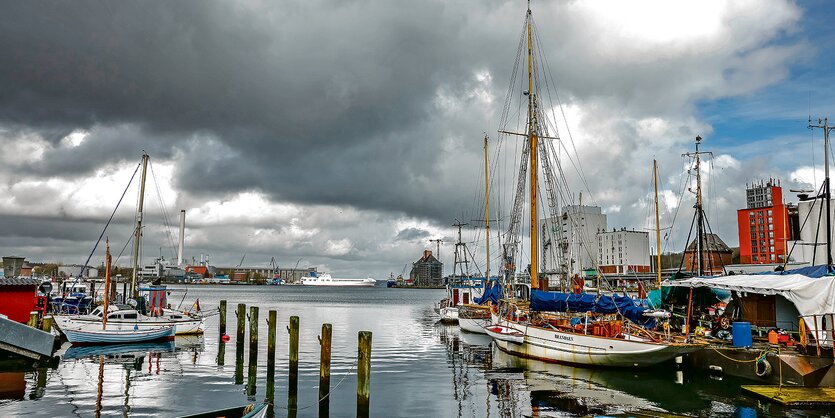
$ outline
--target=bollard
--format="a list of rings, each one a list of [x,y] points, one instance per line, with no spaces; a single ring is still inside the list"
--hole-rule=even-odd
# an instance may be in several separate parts
[[[221,339],[226,333],[226,328],[227,300],[221,300],[219,304],[219,331],[218,335]]]
[[[246,317],[246,304],[238,304],[237,312],[236,347],[236,357],[235,384],[243,384],[244,338],[245,330],[244,325]]]
[[[250,308],[249,325],[250,323],[249,347],[249,360],[247,390],[247,396],[253,396],[256,391],[257,363],[258,353],[258,324],[259,308],[254,306]]]
[[[276,310],[270,310],[268,314],[267,368],[266,379],[266,401],[268,405],[267,417],[275,417],[274,413],[275,395],[274,391],[275,383],[275,352],[276,336],[277,314]]]
[[[44,317],[41,323],[41,329],[46,332],[51,332],[52,325],[53,321],[53,317]]]
[[[369,417],[370,395],[370,378],[372,333],[369,331],[360,331],[358,334],[358,353],[357,376],[357,417]]]
[[[38,328],[39,316],[37,312],[30,312],[30,316],[27,325],[34,328]]]
[[[321,348],[320,361],[319,392],[319,417],[325,417],[329,416],[329,399],[330,383],[331,361],[332,324],[323,324],[320,339],[319,339]]]
[[[295,417],[297,412],[298,376],[298,360],[299,338],[299,316],[291,316],[290,320],[290,324],[288,328],[289,336],[289,364],[288,397],[288,416]]]

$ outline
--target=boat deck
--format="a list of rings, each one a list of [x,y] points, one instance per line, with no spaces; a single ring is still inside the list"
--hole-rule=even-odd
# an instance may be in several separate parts
[[[743,385],[742,389],[744,393],[766,399],[770,401],[778,403],[785,406],[835,406],[835,387],[792,387],[772,385]]]

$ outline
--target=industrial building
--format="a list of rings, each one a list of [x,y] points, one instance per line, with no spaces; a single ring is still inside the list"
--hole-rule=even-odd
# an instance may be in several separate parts
[[[438,287],[443,285],[443,264],[434,256],[430,250],[424,250],[422,257],[413,263],[409,276],[410,280],[412,280],[415,286],[422,287]]]
[[[738,232],[741,264],[767,264],[784,262],[788,251],[786,242],[793,239],[790,226],[797,223],[790,223],[789,214],[791,207],[783,203],[782,189],[779,180],[770,179],[746,186],[746,208],[737,210],[738,222]]]
[[[648,273],[652,271],[649,246],[649,232],[630,230],[622,227],[620,230],[604,231],[597,234],[598,242],[598,255],[599,273],[606,274]]]
[[[572,274],[579,274],[584,270],[591,270],[597,267],[598,250],[597,233],[607,230],[607,217],[599,206],[573,205],[564,206],[560,217],[552,217],[540,220],[542,231],[541,237],[542,263],[545,272],[552,270],[568,271]]]

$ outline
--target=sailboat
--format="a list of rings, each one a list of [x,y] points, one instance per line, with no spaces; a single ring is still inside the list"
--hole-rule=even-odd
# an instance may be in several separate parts
[[[161,327],[172,327],[176,334],[201,334],[204,329],[205,317],[201,314],[170,309],[165,302],[165,290],[150,289],[150,315],[145,315],[144,299],[139,297],[138,278],[139,272],[145,185],[147,174],[147,168],[150,158],[147,153],[143,153],[140,164],[141,172],[136,221],[133,236],[132,278],[129,291],[132,299],[124,300],[124,304],[112,304],[107,312],[101,305],[88,314],[66,315],[53,315],[55,325],[64,335],[69,330],[77,334],[79,331],[96,332],[100,330],[104,322],[109,323],[111,330],[132,331],[157,329]],[[115,282],[111,288],[105,287],[105,293],[111,297],[115,297]]]
[[[466,244],[462,239],[462,227],[468,225],[465,223],[457,222],[453,226],[458,227],[458,241],[455,245],[454,264],[454,270],[452,276],[448,277],[446,287],[447,293],[447,297],[440,301],[438,312],[441,317],[441,322],[450,323],[460,323],[459,311],[461,307],[469,305],[477,298],[481,297],[485,288],[485,283],[486,279],[482,277],[475,277],[470,274],[469,265],[471,255]]]
[[[93,327],[83,323],[79,324],[65,323],[61,329],[71,344],[116,344],[131,343],[161,340],[169,340],[174,338],[174,326],[169,325],[162,326],[158,325],[140,328],[136,325],[131,329],[120,326],[107,327],[109,300],[109,292],[105,291],[104,296],[104,302],[101,307],[102,315],[99,325]],[[111,282],[111,257],[109,243],[106,248],[106,260],[105,289],[109,289]]]
[[[654,331],[653,326],[667,317],[669,313],[648,311],[637,306],[629,296],[550,292],[547,279],[541,280],[539,272],[538,210],[539,166],[543,165],[544,181],[552,194],[557,180],[550,167],[549,150],[553,153],[544,140],[557,138],[547,136],[548,122],[535,80],[540,81],[549,74],[533,74],[536,67],[545,61],[534,63],[534,51],[542,50],[532,42],[539,37],[532,32],[534,25],[529,3],[525,20],[525,30],[527,65],[527,119],[524,133],[499,131],[507,134],[522,136],[525,141],[507,240],[504,251],[506,271],[505,277],[512,277],[519,228],[526,197],[530,208],[530,265],[528,269],[530,280],[530,298],[503,299],[491,314],[491,324],[484,328],[499,349],[514,355],[546,361],[588,366],[645,367],[670,360],[675,357],[701,349],[703,345],[692,343],[684,336],[672,335],[667,327],[657,327],[663,331]],[[529,188],[525,193],[526,175]],[[547,195],[550,204],[553,196]]]

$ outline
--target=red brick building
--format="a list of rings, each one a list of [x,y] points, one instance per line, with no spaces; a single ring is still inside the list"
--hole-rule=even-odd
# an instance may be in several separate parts
[[[740,251],[740,264],[762,264],[783,262],[783,257],[786,252],[786,241],[791,239],[790,235],[789,220],[787,207],[783,202],[782,191],[779,180],[769,179],[769,181],[756,183],[746,187],[746,194],[747,208],[738,210],[738,231]]]

